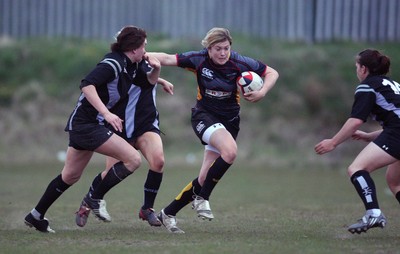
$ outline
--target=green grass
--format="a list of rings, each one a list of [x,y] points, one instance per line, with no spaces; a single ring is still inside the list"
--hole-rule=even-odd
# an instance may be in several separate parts
[[[400,235],[398,229],[400,225],[398,202],[387,191],[382,170],[373,174],[377,187],[380,204],[388,219],[388,226],[383,230],[378,228],[361,235],[352,235],[346,231],[346,225],[352,223],[363,214],[363,207],[343,169],[339,170],[317,169],[298,170],[270,168],[269,166],[254,168],[238,164],[233,166],[216,188],[211,198],[211,205],[215,218],[212,222],[198,220],[188,205],[178,215],[178,224],[187,233],[182,235],[169,234],[164,228],[153,228],[138,219],[137,213],[142,201],[142,188],[146,172],[144,166],[107,194],[108,209],[114,220],[110,223],[101,223],[91,216],[86,228],[78,228],[74,222],[74,214],[94,175],[101,169],[102,165],[91,164],[79,182],[72,187],[51,207],[46,215],[57,234],[42,234],[23,225],[23,219],[36,203],[50,180],[59,173],[62,165],[26,166],[2,166],[0,173],[0,253],[195,253],[399,253]],[[167,167],[162,186],[156,204],[156,210],[160,209],[171,201],[174,196],[197,174],[197,167],[183,165],[175,168]]]

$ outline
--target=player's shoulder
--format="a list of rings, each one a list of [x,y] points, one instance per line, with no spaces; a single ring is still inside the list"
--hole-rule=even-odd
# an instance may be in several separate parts
[[[385,79],[387,80],[391,80],[391,79],[385,76],[381,75],[371,75],[362,81],[363,84],[367,85],[372,88],[376,88],[382,86]]]
[[[126,64],[126,59],[123,54],[122,54],[118,52],[109,52],[111,53],[107,53],[100,62],[99,64],[105,64],[110,66],[116,71],[120,73],[125,68]]]
[[[177,57],[178,66],[181,67],[192,69],[194,69],[202,65],[206,60],[208,56],[207,49],[202,49],[204,50],[196,51],[189,51],[178,54]]]
[[[199,58],[203,57],[206,57],[208,54],[207,49],[201,49],[203,50],[193,51],[189,51],[178,54],[178,57],[201,57]]]
[[[242,55],[239,53],[235,51],[231,51],[230,57],[230,61],[240,64],[252,64],[256,62],[258,61],[250,57]]]
[[[242,55],[239,53],[235,51],[231,51],[231,53],[229,61],[242,71],[253,70],[251,71],[259,70],[260,73],[264,72],[266,65],[263,63],[253,58],[246,56]]]

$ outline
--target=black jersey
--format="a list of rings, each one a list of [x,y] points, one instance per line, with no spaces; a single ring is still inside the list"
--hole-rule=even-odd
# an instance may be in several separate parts
[[[139,65],[131,86],[128,92],[128,96],[118,102],[112,110],[112,112],[119,116],[123,121],[124,127],[122,133],[114,131],[115,133],[126,139],[136,138],[146,132],[154,129],[159,130],[159,114],[156,108],[156,85],[150,84],[147,77],[147,73],[152,69],[144,59],[139,64]]]
[[[110,111],[121,99],[127,98],[127,96],[137,69],[137,64],[130,61],[130,60],[125,54],[117,52],[113,52],[106,55],[102,60],[81,82],[80,88],[90,85],[94,85],[99,96],[102,101]],[[76,125],[91,123],[95,123],[104,124],[104,118],[88,101],[82,92],[75,108],[71,114],[65,129],[67,131],[73,131]]]
[[[373,120],[377,121],[384,127],[400,127],[400,85],[396,82],[385,76],[374,76],[370,75],[357,86],[355,93],[355,98],[351,113],[351,117],[360,119],[365,122],[370,115]]]
[[[178,67],[186,68],[196,73],[198,87],[197,104],[208,111],[224,119],[231,119],[235,117],[239,114],[240,108],[239,102],[240,94],[237,88],[236,81],[240,74],[245,71],[251,71],[255,72],[261,76],[265,73],[267,66],[261,62],[241,55],[236,52],[232,51],[229,60],[223,65],[217,65],[209,58],[207,48],[200,51],[194,51],[177,54]]]

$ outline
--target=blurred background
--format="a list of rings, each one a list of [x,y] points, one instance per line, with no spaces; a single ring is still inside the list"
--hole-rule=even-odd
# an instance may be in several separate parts
[[[328,155],[316,156],[313,150],[314,145],[322,139],[333,136],[348,117],[352,105],[354,90],[358,82],[355,74],[354,57],[363,49],[369,47],[377,48],[390,56],[392,61],[391,76],[399,81],[400,37],[400,0],[176,0],[0,0],[0,165],[53,163],[62,161],[68,142],[68,136],[63,130],[67,120],[78,98],[80,81],[109,50],[109,46],[118,30],[125,25],[135,25],[143,28],[149,33],[147,51],[161,51],[172,53],[201,49],[201,40],[209,29],[216,26],[228,28],[234,36],[233,49],[240,53],[260,60],[278,70],[280,78],[271,92],[260,103],[252,104],[242,100],[242,129],[238,139],[240,161],[272,168],[284,167],[297,168],[319,167],[336,168],[354,157],[365,144],[353,141],[347,142]],[[177,67],[163,67],[162,76],[175,84],[175,96],[169,96],[159,88],[157,102],[161,117],[161,126],[166,153],[167,165],[182,164],[200,164],[203,150],[193,132],[190,123],[190,108],[195,102],[196,84],[194,75]],[[365,131],[380,128],[374,122],[362,126]],[[93,159],[102,163],[104,159],[99,155]]]

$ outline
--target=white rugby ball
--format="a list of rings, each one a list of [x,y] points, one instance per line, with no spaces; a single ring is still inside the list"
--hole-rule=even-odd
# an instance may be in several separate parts
[[[260,90],[263,86],[263,80],[257,73],[250,71],[245,71],[247,72],[242,72],[240,76],[238,77],[236,82],[238,88],[243,94],[248,92]]]

